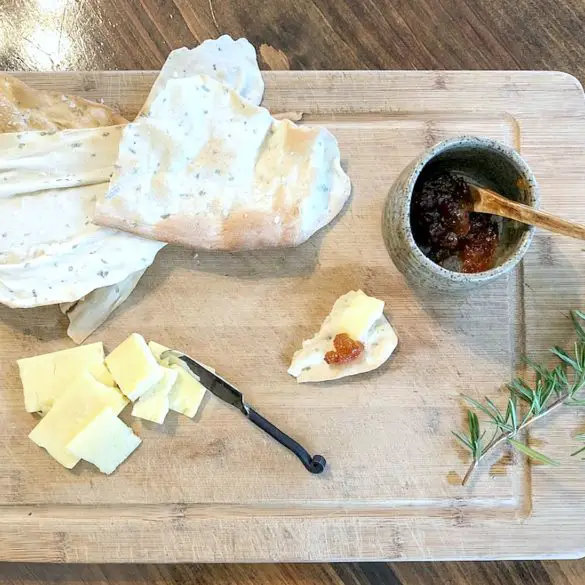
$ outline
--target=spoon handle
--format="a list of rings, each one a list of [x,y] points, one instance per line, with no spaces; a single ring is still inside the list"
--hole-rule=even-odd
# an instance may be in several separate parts
[[[509,200],[490,190],[470,185],[473,202],[473,211],[481,213],[487,213],[503,217],[541,228],[570,237],[585,240],[585,226],[572,222],[546,212],[537,210],[526,205]]]

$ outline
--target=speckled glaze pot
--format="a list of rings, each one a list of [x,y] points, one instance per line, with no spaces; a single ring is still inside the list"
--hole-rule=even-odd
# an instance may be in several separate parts
[[[493,269],[475,274],[461,273],[445,269],[426,257],[416,243],[412,234],[410,216],[412,194],[416,183],[424,168],[431,163],[467,176],[480,186],[486,187],[527,205],[538,207],[539,195],[536,179],[525,161],[513,149],[490,139],[468,136],[464,136],[441,142],[423,153],[402,172],[390,190],[383,213],[383,236],[390,255],[396,266],[412,284],[445,291],[461,291],[473,289],[492,281],[515,267],[527,251],[533,236],[534,228],[507,219],[504,223],[496,256],[496,264]]]

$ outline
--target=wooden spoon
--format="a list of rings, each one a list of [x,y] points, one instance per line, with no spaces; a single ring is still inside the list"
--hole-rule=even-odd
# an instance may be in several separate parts
[[[581,240],[585,240],[585,226],[565,220],[546,212],[540,211],[520,203],[512,201],[488,189],[468,184],[474,212],[491,214],[507,218]]]

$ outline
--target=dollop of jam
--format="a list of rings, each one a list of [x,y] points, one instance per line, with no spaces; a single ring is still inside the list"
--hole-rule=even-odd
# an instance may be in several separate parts
[[[494,216],[487,214],[473,213],[471,195],[465,180],[449,172],[440,172],[423,177],[416,183],[411,206],[411,224],[415,241],[425,255],[438,264],[442,264],[450,258],[458,257],[460,262],[460,272],[475,273],[487,270],[494,266],[496,251],[499,239],[498,225]]]
[[[333,339],[334,350],[327,352],[324,357],[326,363],[331,365],[336,364],[336,365],[348,363],[358,358],[364,352],[364,345],[358,340],[354,340],[346,333],[340,333]]]

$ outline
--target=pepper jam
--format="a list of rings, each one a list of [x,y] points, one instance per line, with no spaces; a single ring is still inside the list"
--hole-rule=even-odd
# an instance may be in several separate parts
[[[438,264],[457,256],[460,261],[460,271],[466,273],[475,273],[488,270],[494,266],[496,251],[499,239],[499,232],[495,217],[488,214],[473,213],[471,195],[465,180],[448,172],[430,175],[418,182],[413,193],[411,208],[411,223],[414,239],[425,255]]]
[[[359,357],[364,352],[364,345],[359,341],[354,340],[346,333],[340,333],[333,339],[334,350],[326,353],[324,357],[326,363],[330,365],[336,365],[348,363]]]

